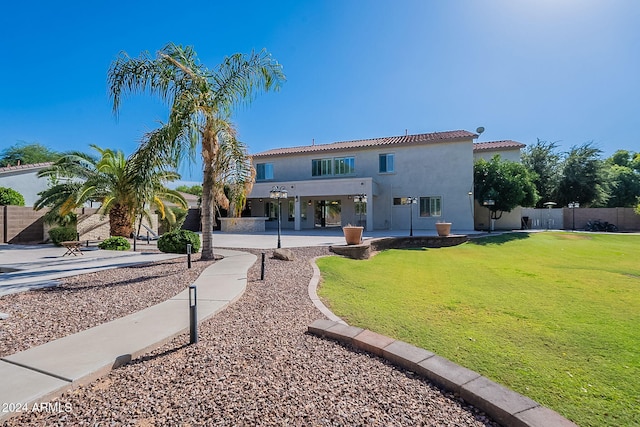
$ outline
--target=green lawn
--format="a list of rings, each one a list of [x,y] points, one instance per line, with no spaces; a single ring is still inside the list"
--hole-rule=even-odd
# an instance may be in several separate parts
[[[323,277],[319,295],[331,309],[349,323],[400,339],[429,350],[482,374],[553,409],[582,426],[621,426],[640,425],[640,236],[544,232],[529,235],[518,233],[479,239],[452,248],[384,251],[366,262],[331,256],[317,261]]]

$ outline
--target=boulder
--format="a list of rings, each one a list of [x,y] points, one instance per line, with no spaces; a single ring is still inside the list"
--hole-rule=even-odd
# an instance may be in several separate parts
[[[292,261],[296,258],[295,257],[292,251],[288,249],[279,248],[274,250],[273,254],[273,258],[276,259],[287,261]]]

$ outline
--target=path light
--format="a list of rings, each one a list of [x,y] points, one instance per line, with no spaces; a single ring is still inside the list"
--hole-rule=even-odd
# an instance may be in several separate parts
[[[413,226],[412,222],[413,214],[413,205],[416,204],[418,199],[415,197],[407,197],[405,203],[410,205],[410,232],[409,236],[413,236]]]
[[[486,206],[489,211],[488,222],[488,233],[492,232],[491,231],[491,211],[490,206],[494,206],[495,204],[495,200],[491,199],[488,199],[483,201],[483,205]]]
[[[278,233],[277,248],[281,248],[281,199],[287,199],[288,193],[285,186],[273,186],[270,192],[270,198],[278,200]]]
[[[568,205],[568,209],[569,207],[572,211],[572,230],[575,231],[575,209],[580,207],[578,206],[580,206],[579,202],[570,202]]]

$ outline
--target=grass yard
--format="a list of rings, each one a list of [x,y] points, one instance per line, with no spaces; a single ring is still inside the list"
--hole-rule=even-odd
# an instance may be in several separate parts
[[[529,234],[516,233],[479,239],[452,248],[384,251],[366,262],[337,257],[328,257],[317,260],[323,277],[318,294],[332,310],[352,325],[363,327],[422,347],[478,372],[553,409],[582,426],[640,426],[640,236],[546,232]]]

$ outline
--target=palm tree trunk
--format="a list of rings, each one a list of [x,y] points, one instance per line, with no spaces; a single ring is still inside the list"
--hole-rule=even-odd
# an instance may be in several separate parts
[[[213,242],[213,238],[212,234],[214,225],[214,205],[215,201],[214,196],[214,161],[217,150],[217,139],[211,125],[210,127],[208,122],[202,136],[202,155],[204,168],[203,173],[202,203],[201,207],[202,217],[202,249],[201,260],[214,260]]]
[[[110,234],[112,236],[130,237],[133,230],[133,219],[126,205],[116,204],[111,208],[109,212]]]

